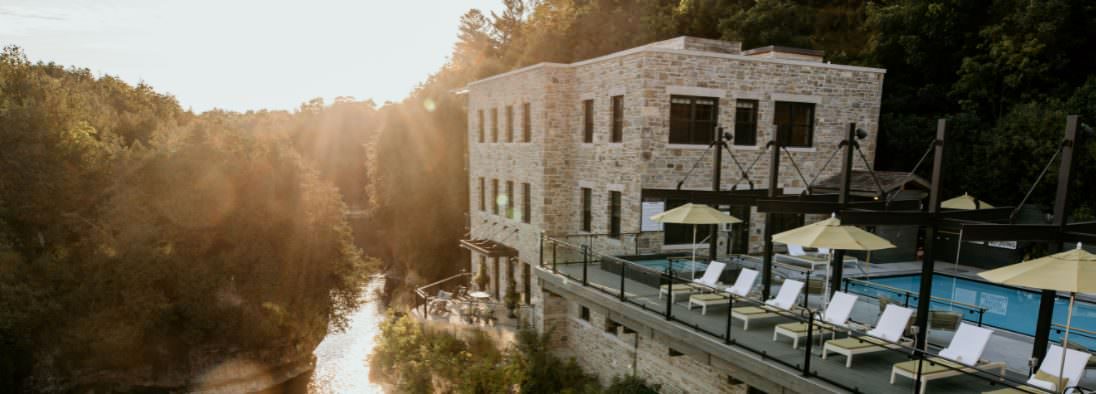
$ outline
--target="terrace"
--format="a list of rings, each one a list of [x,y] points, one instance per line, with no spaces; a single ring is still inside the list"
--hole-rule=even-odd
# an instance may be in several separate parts
[[[822,342],[826,339],[862,336],[879,319],[881,295],[899,304],[917,305],[917,293],[901,288],[864,280],[865,274],[855,269],[845,275],[844,290],[859,296],[850,319],[852,328],[833,334],[809,333],[796,350],[784,336],[774,341],[773,329],[777,324],[799,322],[810,324],[823,309],[824,291],[813,283],[825,283],[818,273],[793,264],[775,262],[773,289],[778,289],[785,278],[805,281],[808,285],[796,308],[767,319],[750,321],[748,330],[743,329],[743,321],[731,318],[730,308],[761,306],[756,285],[748,298],[731,298],[731,305],[710,306],[705,314],[698,308],[689,309],[688,296],[679,296],[673,303],[668,296],[659,294],[659,285],[690,282],[693,273],[702,275],[703,267],[667,262],[660,271],[658,266],[599,253],[593,247],[559,239],[544,238],[539,276],[556,277],[564,286],[580,287],[598,294],[597,301],[616,305],[613,310],[633,321],[661,321],[694,335],[683,339],[702,349],[712,344],[748,354],[758,362],[777,364],[791,378],[808,380],[835,391],[886,393],[912,393],[923,384],[928,393],[957,393],[986,392],[1022,386],[1029,376],[1028,356],[1032,347],[1030,336],[996,327],[982,359],[1005,363],[1004,375],[999,369],[955,368],[919,360],[919,368],[942,368],[953,371],[956,376],[927,382],[898,377],[891,383],[892,365],[935,355],[950,342],[953,331],[929,327],[927,352],[899,344],[879,352],[855,356],[849,369],[844,356],[832,354],[822,359]],[[948,299],[933,297],[933,310],[959,310],[970,324],[987,324],[985,308]],[[762,260],[749,256],[736,256],[728,261],[720,282],[730,285],[741,268],[759,269]],[[871,267],[871,277],[919,272],[919,263],[894,263]],[[1095,337],[1082,326],[1079,334],[1075,331],[1071,339],[1086,339],[1090,344]],[[940,267],[938,274],[960,275],[969,270]],[[1089,376],[1081,381],[1080,387],[1096,387],[1096,380]],[[705,291],[726,294],[723,285]],[[1042,392],[1026,386],[1030,392]]]

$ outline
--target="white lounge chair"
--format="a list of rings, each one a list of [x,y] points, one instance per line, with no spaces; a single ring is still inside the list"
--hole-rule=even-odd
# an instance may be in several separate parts
[[[734,285],[725,289],[730,295],[720,293],[694,294],[690,295],[689,304],[689,310],[695,305],[699,305],[702,310],[702,314],[706,314],[706,308],[709,306],[729,304],[731,296],[742,297],[746,297],[756,282],[758,275],[757,271],[749,269],[742,269],[739,274]]]
[[[1060,371],[1064,371],[1065,382],[1064,389],[1068,392],[1074,392],[1069,388],[1076,386],[1083,377],[1089,359],[1091,355],[1085,352],[1071,349],[1067,349],[1064,367],[1062,363],[1062,347],[1057,345],[1051,345],[1046,354],[1038,370],[1029,379],[1025,384],[1030,387],[1022,386],[1018,388],[1009,388],[992,391],[985,394],[1001,394],[1035,392],[1040,393],[1044,390],[1055,392],[1062,392],[1058,387]]]
[[[825,360],[830,352],[846,356],[846,368],[851,367],[853,356],[863,354],[879,352],[898,347],[898,344],[908,345],[912,344],[912,340],[901,337],[914,313],[912,309],[899,306],[890,303],[881,315],[874,328],[868,331],[865,336],[830,340],[824,343],[821,356]]]
[[[892,369],[890,383],[894,384],[896,376],[901,376],[911,379],[917,379],[919,367],[922,382],[920,392],[924,394],[929,381],[990,369],[998,369],[1000,374],[1003,378],[1007,364],[1003,362],[988,362],[980,358],[993,332],[989,329],[972,325],[962,322],[947,348],[941,350],[937,356],[928,358],[922,361],[912,360],[895,364]]]
[[[676,296],[679,294],[691,294],[704,291],[717,286],[718,280],[722,274],[726,264],[718,261],[711,261],[706,268],[704,275],[701,278],[695,279],[690,283],[679,283],[660,285],[659,299],[668,292],[672,302],[676,302]],[[672,292],[670,291],[672,286]]]
[[[835,292],[829,304],[819,320],[815,321],[814,330],[814,334],[819,335],[823,335],[830,332],[835,332],[837,328],[842,328],[846,327],[849,318],[859,296],[839,292]],[[783,336],[791,338],[793,342],[793,348],[797,348],[799,339],[807,336],[809,324],[805,322],[779,324],[774,328],[773,341],[777,341],[779,336]]]
[[[796,280],[786,279],[781,287],[779,292],[775,298],[766,301],[765,304],[759,307],[744,307],[732,308],[731,313],[732,317],[744,321],[743,329],[748,331],[748,326],[751,320],[754,320],[777,316],[782,312],[791,311],[803,289],[804,283]]]

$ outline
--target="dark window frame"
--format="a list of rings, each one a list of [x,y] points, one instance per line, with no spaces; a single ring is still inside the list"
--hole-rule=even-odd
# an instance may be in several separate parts
[[[668,142],[672,144],[689,145],[707,145],[713,141],[718,126],[719,112],[719,97],[675,95],[670,95],[670,117]],[[699,100],[711,100],[710,119],[698,119]],[[686,119],[675,118],[675,109],[676,105],[688,105],[688,114]],[[683,103],[674,101],[688,101]]]
[[[621,222],[622,200],[622,193],[619,191],[610,191],[609,194],[608,221],[608,237],[619,239],[621,236]]]
[[[505,197],[506,204],[504,208],[505,210],[505,216],[510,219],[514,219],[515,215],[514,208],[514,183],[511,179],[505,182],[505,186],[506,198]]]
[[[588,307],[581,305],[579,305],[579,319],[589,322],[590,320],[590,311]]]
[[[784,101],[775,101],[774,106],[773,124],[779,133],[781,146],[797,148],[809,148],[813,146],[813,140],[815,124],[816,104],[811,103]],[[803,119],[796,119],[804,114]]]
[[[492,179],[492,213],[497,216],[499,213],[498,194],[499,196],[499,182],[497,178]]]
[[[498,141],[498,108],[491,108],[491,142],[496,144]]]
[[[523,103],[522,116],[522,142],[526,143],[531,142],[531,107],[530,103],[525,102],[527,103]]]
[[[510,143],[514,143],[514,121],[513,106],[505,106],[506,127],[505,142]]]
[[[528,183],[522,183],[523,198],[522,209],[522,221],[525,223],[531,223],[531,185]]]
[[[594,137],[594,100],[592,99],[582,101],[583,109],[583,143],[593,143]]]
[[[610,143],[621,143],[623,140],[623,103],[624,95],[611,96],[611,128]]]
[[[478,112],[478,143],[485,143],[485,121],[484,112],[481,108]]]
[[[581,209],[582,207],[581,216],[581,230],[587,232],[592,232],[592,189],[584,187],[580,189]]]
[[[735,127],[733,144],[740,146],[757,146],[757,131],[759,108],[759,100],[749,99],[737,99],[735,105]],[[743,104],[749,104],[753,108],[746,108],[739,106]]]
[[[479,210],[482,212],[486,212],[486,182],[484,177],[479,177]]]

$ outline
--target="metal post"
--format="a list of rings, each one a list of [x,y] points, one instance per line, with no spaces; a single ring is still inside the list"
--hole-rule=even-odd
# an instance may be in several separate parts
[[[1069,212],[1069,188],[1075,167],[1073,158],[1075,154],[1075,147],[1080,147],[1077,131],[1078,115],[1068,115],[1066,121],[1065,135],[1062,144],[1062,148],[1058,182],[1054,210],[1053,225],[1059,227],[1059,231],[1064,230]],[[1056,297],[1056,292],[1052,290],[1045,290],[1041,292],[1039,309],[1037,320],[1032,357],[1041,360],[1046,354],[1052,322],[1054,301]],[[1051,244],[1051,251],[1062,251],[1061,242]]]
[[[922,263],[916,322],[918,329],[915,346],[918,349],[924,349],[926,341],[928,317],[932,292],[932,282],[934,270],[935,249],[934,245],[937,230],[936,215],[939,209],[939,196],[941,185],[942,169],[946,128],[946,123],[945,119],[939,119],[937,126],[937,135],[934,148],[934,159],[930,192],[929,197],[928,215],[931,223],[926,227],[924,253]]]
[[[803,377],[810,377],[810,370],[811,352],[813,345],[814,338],[813,337],[814,313],[808,309],[808,319],[807,342],[805,349],[803,365]]]
[[[552,242],[552,268],[553,274],[558,274],[557,261],[557,251],[558,243],[554,242]]]
[[[772,278],[773,250],[772,236],[774,232],[772,226],[774,219],[774,214],[771,212],[766,212],[763,233],[763,256],[762,279],[762,299],[768,299],[770,295]],[[767,193],[767,197],[775,199],[778,186],[780,155],[779,128],[774,126],[771,140],[768,148],[771,149],[769,167],[769,183]]]
[[[667,268],[669,281],[665,315],[666,320],[672,320],[672,306],[674,291],[674,276],[672,267],[672,263]]]
[[[590,258],[589,253],[589,246],[582,246],[583,256],[582,281],[582,286],[588,286],[588,280],[587,276],[589,259]]]
[[[844,142],[845,148],[845,156],[843,161],[840,191],[838,198],[839,210],[845,209],[849,199],[853,165],[854,152],[857,146],[856,137],[856,123],[849,123],[846,139]],[[842,286],[844,258],[846,250],[834,250],[831,262],[831,282],[829,288],[834,291]],[[827,293],[825,297],[830,296]]]
[[[620,272],[620,291],[619,296],[621,301],[626,301],[625,290],[625,275],[627,263],[623,262],[619,262],[621,267]]]
[[[732,328],[732,313],[734,306],[734,296],[728,293],[729,299],[728,311],[727,315],[725,331],[725,344],[732,344],[731,336]]]
[[[722,153],[724,146],[723,137],[723,127],[718,127],[715,131],[714,142],[714,158],[713,169],[712,190],[716,192],[720,191],[721,184],[722,162]],[[716,260],[718,249],[718,225],[709,225],[709,260]],[[718,204],[714,208],[719,209]]]

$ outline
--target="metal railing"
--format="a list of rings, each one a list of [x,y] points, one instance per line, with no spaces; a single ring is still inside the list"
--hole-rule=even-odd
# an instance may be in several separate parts
[[[656,317],[687,328],[700,335],[718,340],[725,345],[745,350],[790,369],[805,377],[818,380],[851,392],[909,392],[910,384],[914,393],[930,381],[925,376],[935,377],[945,372],[952,374],[959,382],[959,392],[980,392],[1006,388],[1021,388],[1034,392],[1047,392],[1025,385],[1026,376],[1007,374],[1001,364],[960,365],[943,360],[930,349],[915,349],[910,342],[885,343],[871,362],[862,362],[862,367],[877,368],[880,358],[894,363],[894,370],[901,364],[916,371],[905,381],[889,382],[887,373],[881,370],[876,378],[867,378],[870,374],[849,372],[842,361],[834,361],[824,356],[829,342],[841,338],[877,341],[867,335],[867,328],[855,324],[837,325],[822,321],[823,312],[807,307],[793,307],[787,310],[775,308],[758,299],[733,295],[717,286],[699,284],[681,277],[681,273],[673,269],[655,269],[610,255],[600,253],[588,247],[561,240],[545,237],[542,244],[544,257],[540,266],[576,284],[606,295]],[[776,327],[802,327],[804,331],[795,331],[796,341],[805,340],[806,346],[792,347],[777,341]],[[761,333],[755,328],[770,319],[782,324],[764,326],[774,331]],[[762,313],[767,317],[759,323],[754,323],[748,313]],[[736,260],[727,265],[731,268],[743,265],[741,261]],[[932,386],[947,389],[948,384],[934,382]],[[735,320],[743,321],[742,328],[735,327]],[[701,311],[694,309],[699,299]],[[688,304],[683,304],[682,296],[688,300]]]

